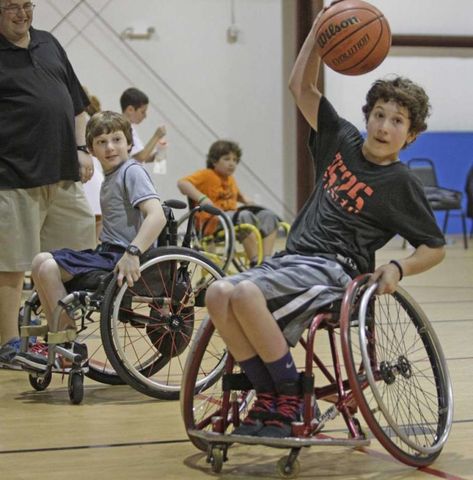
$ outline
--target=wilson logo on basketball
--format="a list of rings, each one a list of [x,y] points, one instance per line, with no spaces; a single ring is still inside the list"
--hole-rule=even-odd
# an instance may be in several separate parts
[[[338,66],[351,59],[351,57],[361,50],[369,44],[369,40],[370,38],[368,34],[366,34],[355,44],[351,46],[348,50],[344,52],[338,57],[332,60],[333,65]]]
[[[318,34],[317,41],[320,48],[323,48],[330,39],[338,34],[345,29],[353,25],[360,23],[360,20],[356,16],[352,16],[352,17],[345,19],[338,24],[330,24],[326,30]]]

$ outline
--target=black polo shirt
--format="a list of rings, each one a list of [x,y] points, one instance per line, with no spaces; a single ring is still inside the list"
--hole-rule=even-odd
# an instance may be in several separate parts
[[[30,28],[31,41],[28,48],[20,48],[9,42],[4,36],[0,35],[0,188],[28,188],[55,183],[60,180],[79,180],[79,171],[75,134],[75,115],[82,113],[89,102],[76,76],[64,50],[56,39],[48,32]]]

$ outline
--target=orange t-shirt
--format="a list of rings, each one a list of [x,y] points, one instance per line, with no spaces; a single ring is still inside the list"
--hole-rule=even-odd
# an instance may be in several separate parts
[[[236,210],[238,205],[238,200],[240,193],[235,178],[232,176],[226,177],[218,175],[213,169],[207,168],[195,172],[181,179],[188,181],[211,200],[214,205],[224,211]],[[199,212],[196,216],[198,225],[204,225],[208,219],[213,216],[205,212]],[[205,228],[206,233],[211,233],[215,228],[217,221],[208,223]]]

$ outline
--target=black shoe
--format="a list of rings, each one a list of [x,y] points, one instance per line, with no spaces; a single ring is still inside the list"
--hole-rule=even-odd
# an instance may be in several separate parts
[[[262,437],[283,438],[292,436],[292,422],[299,422],[302,420],[303,406],[303,401],[301,384],[298,379],[297,381],[283,383],[276,386],[278,394],[276,398],[276,414],[271,418],[267,419],[264,423],[264,427],[258,432],[257,436]]]
[[[33,370],[40,372],[45,372],[47,368],[48,364],[48,357],[43,355],[39,353],[25,352],[19,352],[16,356],[12,362],[28,369]]]
[[[301,396],[297,395],[279,395],[276,402],[277,408],[277,413],[274,418],[265,421],[263,429],[260,429],[257,435],[261,437],[283,438],[292,436],[292,422],[299,422],[302,420],[303,400]]]
[[[0,363],[4,363],[7,364],[12,363],[13,360],[18,353],[20,349],[21,342],[20,338],[16,337],[11,340],[0,347]]]
[[[258,393],[256,399],[248,413],[247,417],[242,421],[240,425],[233,430],[232,434],[236,435],[257,436],[260,430],[265,426],[264,421],[272,417],[276,411],[276,393]]]

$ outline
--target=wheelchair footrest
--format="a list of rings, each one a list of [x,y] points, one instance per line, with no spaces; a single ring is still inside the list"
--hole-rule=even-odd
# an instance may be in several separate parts
[[[188,436],[199,438],[213,444],[226,444],[237,443],[251,445],[261,445],[278,448],[298,448],[307,447],[315,445],[322,446],[335,446],[358,447],[366,446],[370,445],[370,440],[366,439],[354,439],[334,438],[323,435],[317,435],[313,437],[288,437],[282,438],[264,437],[224,434],[209,431],[193,430],[188,430]]]
[[[40,336],[45,337],[48,333],[48,326],[46,325],[30,325],[28,326],[21,326],[20,329],[20,336],[23,338],[33,336]]]
[[[69,342],[73,342],[77,337],[77,332],[73,329],[66,329],[66,330],[55,332],[47,332],[48,344],[61,344]]]

